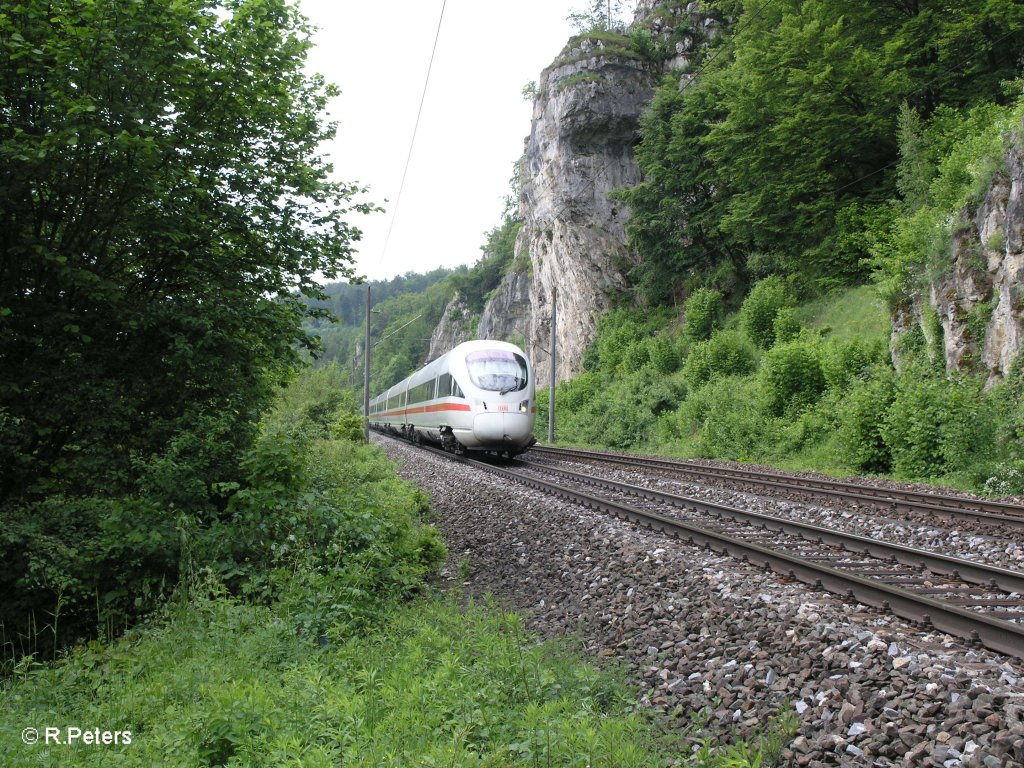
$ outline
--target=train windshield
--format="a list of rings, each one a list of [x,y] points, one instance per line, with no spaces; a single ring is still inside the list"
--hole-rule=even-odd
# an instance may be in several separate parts
[[[502,350],[488,350],[468,354],[466,359],[469,375],[474,385],[484,390],[497,391],[503,394],[524,389],[528,380],[528,370],[525,358],[518,354]]]

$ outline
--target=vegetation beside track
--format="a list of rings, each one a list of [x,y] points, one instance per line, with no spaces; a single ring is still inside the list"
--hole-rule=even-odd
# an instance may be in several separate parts
[[[887,312],[873,288],[865,285],[799,304],[778,280],[760,282],[735,312],[727,315],[713,291],[698,291],[687,305],[683,323],[668,309],[642,319],[629,310],[614,311],[603,317],[598,337],[585,360],[585,371],[557,388],[557,439],[564,444],[770,464],[791,469],[822,471],[840,476],[873,473],[997,494],[1024,493],[1024,372],[1019,364],[1005,382],[986,390],[978,376],[947,377],[932,347],[924,343],[903,350],[904,367],[895,371],[889,357]],[[539,392],[538,439],[546,439],[547,391]]]

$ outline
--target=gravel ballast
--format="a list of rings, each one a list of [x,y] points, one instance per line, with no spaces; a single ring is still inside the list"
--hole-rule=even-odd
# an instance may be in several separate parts
[[[400,474],[429,493],[449,550],[447,579],[466,578],[462,588],[472,596],[492,595],[504,605],[525,612],[533,629],[545,636],[579,636],[592,656],[625,660],[646,704],[658,710],[683,731],[698,712],[709,736],[752,735],[780,711],[793,710],[800,720],[799,732],[783,753],[785,761],[798,766],[851,765],[1024,766],[1024,667],[1019,660],[964,646],[950,638],[722,556],[545,495],[487,473],[418,450],[398,440],[373,437],[398,464]]]

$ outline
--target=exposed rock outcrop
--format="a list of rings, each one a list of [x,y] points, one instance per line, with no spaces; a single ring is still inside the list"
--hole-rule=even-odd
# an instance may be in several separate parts
[[[446,307],[443,316],[431,335],[430,345],[427,360],[433,360],[450,350],[456,345],[472,338],[472,327],[473,314],[471,309],[457,292]]]
[[[642,177],[633,154],[640,118],[663,72],[686,65],[695,49],[713,35],[717,24],[702,12],[698,3],[639,0],[633,26],[642,25],[661,48],[675,51],[675,57],[655,66],[634,51],[629,37],[601,31],[573,38],[541,76],[534,101],[532,122],[520,168],[522,185],[519,210],[522,223],[515,245],[515,260],[531,267],[508,273],[490,300],[476,329],[476,336],[522,342],[535,363],[539,382],[548,380],[552,298],[557,290],[557,379],[562,380],[580,372],[585,350],[595,338],[599,316],[608,308],[611,295],[627,289],[624,272],[635,260],[626,244],[627,207],[609,198],[609,191],[638,184]],[[444,351],[437,345],[472,335],[468,325],[457,335],[450,324],[456,308],[450,306],[430,348],[432,356]]]
[[[1024,160],[1019,132],[1007,152],[1000,170],[994,175],[985,198],[977,209],[963,211],[951,242],[949,268],[931,283],[926,306],[919,301],[914,307],[897,312],[893,319],[894,340],[911,328],[915,320],[923,330],[927,340],[942,350],[946,371],[979,372],[987,375],[990,385],[1006,375],[1024,344],[1024,183]],[[930,309],[936,311],[941,328],[942,339],[931,339],[927,315]]]
[[[987,269],[992,285],[990,302],[994,302],[984,341],[983,361],[991,377],[1005,376],[1024,343],[1024,157],[1018,138],[1005,157],[1008,174],[999,178],[999,183],[993,185],[976,219],[981,243],[986,246]]]
[[[528,334],[532,315],[530,300],[530,284],[531,276],[528,269],[513,269],[505,275],[484,309],[476,329],[476,338],[485,339],[497,339],[523,345]]]
[[[527,252],[534,268],[529,298],[533,309],[527,345],[537,367],[539,380],[547,378],[550,357],[533,351],[549,346],[553,291],[558,290],[557,377],[561,380],[580,372],[585,349],[594,337],[599,317],[608,306],[610,292],[626,288],[620,265],[630,261],[624,226],[628,214],[624,207],[608,198],[610,190],[635,184],[641,177],[632,150],[641,113],[651,97],[656,77],[626,52],[584,37],[573,41],[541,76],[522,171],[525,180],[519,208],[524,222],[516,242],[516,255]]]

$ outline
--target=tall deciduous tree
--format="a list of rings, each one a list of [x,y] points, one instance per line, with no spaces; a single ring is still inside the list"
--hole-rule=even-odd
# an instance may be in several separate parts
[[[304,71],[310,31],[304,19],[284,0],[23,0],[0,9],[0,467],[0,502],[53,491],[80,493],[131,486],[132,464],[159,453],[182,434],[215,420],[228,447],[211,448],[211,456],[229,454],[249,438],[256,413],[278,380],[296,365],[307,336],[299,329],[304,307],[299,294],[317,294],[317,279],[349,276],[353,243],[360,236],[347,217],[372,206],[355,201],[362,189],[333,181],[317,147],[335,132],[320,116],[334,89]]]

